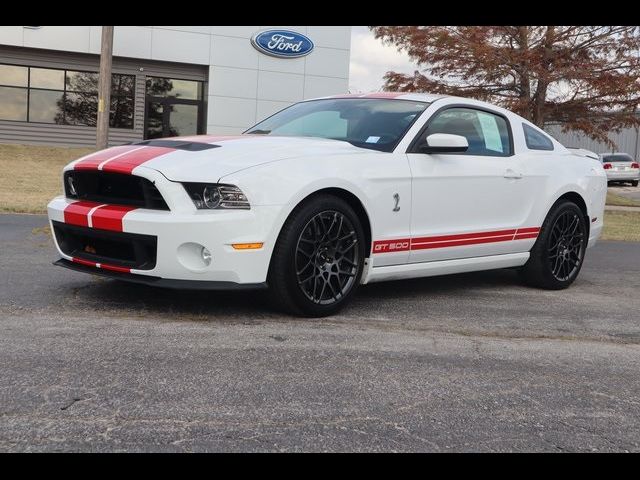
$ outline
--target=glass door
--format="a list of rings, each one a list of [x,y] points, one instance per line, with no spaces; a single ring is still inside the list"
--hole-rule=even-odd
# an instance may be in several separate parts
[[[145,139],[192,135],[204,133],[204,115],[203,82],[151,77],[147,79],[147,85],[145,121]]]

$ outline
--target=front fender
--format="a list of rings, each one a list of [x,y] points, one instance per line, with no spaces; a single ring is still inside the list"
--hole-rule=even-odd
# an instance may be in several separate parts
[[[222,178],[221,182],[236,185],[242,189],[252,205],[267,206],[279,206],[281,210],[274,228],[274,242],[286,219],[297,205],[311,194],[329,188],[346,190],[359,200],[368,216],[372,238],[404,238],[409,235],[410,225],[411,174],[406,154],[383,154],[378,151],[356,155],[343,155],[289,159],[231,174]],[[394,210],[396,195],[401,201],[402,208]]]

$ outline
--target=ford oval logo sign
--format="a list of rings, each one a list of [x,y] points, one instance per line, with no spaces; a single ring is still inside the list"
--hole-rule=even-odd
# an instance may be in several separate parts
[[[314,43],[306,36],[296,32],[284,30],[269,30],[258,33],[252,37],[251,41],[253,46],[262,53],[276,57],[287,58],[295,58],[302,57],[309,54],[314,48]]]

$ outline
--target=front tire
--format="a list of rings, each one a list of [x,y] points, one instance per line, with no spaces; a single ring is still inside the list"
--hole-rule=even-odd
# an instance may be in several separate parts
[[[635,180],[631,182],[631,184],[633,187],[637,187],[639,183],[639,181],[637,180]]]
[[[291,314],[313,317],[321,317],[335,314],[347,303],[357,289],[362,275],[365,257],[365,237],[361,223],[353,209],[342,199],[329,195],[318,195],[303,203],[295,209],[285,223],[275,246],[269,270],[268,280],[271,296],[279,308]]]
[[[575,281],[581,269],[584,260],[588,238],[586,221],[583,213],[575,203],[565,200],[561,200],[554,205],[545,220],[541,229],[540,234],[530,253],[530,257],[522,270],[522,274],[525,281],[529,285],[541,288],[555,290],[567,288]]]

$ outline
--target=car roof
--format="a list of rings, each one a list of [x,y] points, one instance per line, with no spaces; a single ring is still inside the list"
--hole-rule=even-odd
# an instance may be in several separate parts
[[[408,100],[425,102],[430,103],[440,98],[448,97],[445,95],[430,94],[409,92],[370,92],[368,93],[353,93],[334,95],[312,99],[309,100],[329,99],[350,98],[363,98],[386,99]]]
[[[447,95],[423,93],[411,92],[371,92],[367,93],[352,93],[335,95],[305,100],[308,101],[326,99],[357,98],[382,99],[401,100],[417,101],[422,102],[431,103],[439,99],[447,98],[459,101],[474,106],[483,107],[503,114],[516,115],[516,114],[497,105],[482,101],[470,98]]]

